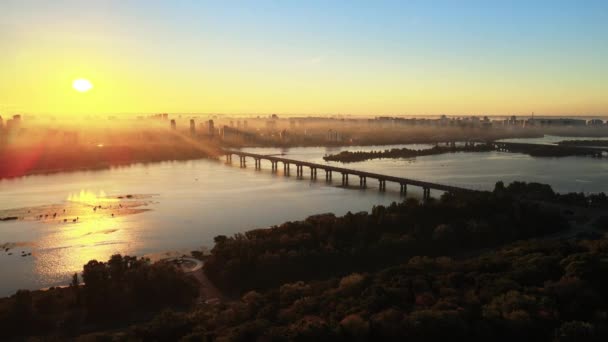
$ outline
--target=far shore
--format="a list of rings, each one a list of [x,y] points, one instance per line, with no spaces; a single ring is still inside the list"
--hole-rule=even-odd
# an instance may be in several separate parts
[[[216,157],[198,157],[196,158],[173,159],[153,160],[136,160],[125,162],[120,162],[116,163],[81,167],[46,168],[29,170],[25,173],[20,175],[0,175],[0,181],[17,179],[24,177],[40,175],[50,175],[60,173],[69,172],[92,171],[100,171],[117,168],[125,168],[140,164],[157,164],[167,162],[185,162],[193,160],[198,160],[205,159],[216,160]]]

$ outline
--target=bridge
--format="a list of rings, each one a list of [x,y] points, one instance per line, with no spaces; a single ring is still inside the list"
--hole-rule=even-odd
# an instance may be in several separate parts
[[[362,189],[367,187],[367,179],[375,179],[378,183],[378,187],[381,192],[386,191],[386,182],[393,182],[400,185],[400,193],[403,195],[407,194],[407,185],[421,187],[423,190],[423,198],[426,200],[430,198],[430,189],[446,192],[455,193],[473,193],[479,191],[459,187],[412,179],[356,170],[309,162],[279,157],[232,150],[224,150],[227,163],[231,163],[234,154],[239,158],[241,169],[246,167],[247,158],[253,158],[256,170],[261,170],[261,160],[266,160],[270,162],[273,174],[278,171],[278,164],[281,163],[283,167],[283,172],[285,176],[289,176],[291,171],[291,165],[295,166],[297,178],[302,179],[304,176],[304,166],[310,170],[310,180],[317,180],[317,170],[324,170],[326,182],[331,182],[333,173],[337,173],[341,174],[343,186],[349,186],[349,176],[355,176],[359,178],[359,185]]]

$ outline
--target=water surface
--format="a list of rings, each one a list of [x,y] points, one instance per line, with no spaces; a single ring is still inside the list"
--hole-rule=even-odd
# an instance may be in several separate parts
[[[23,220],[0,222],[0,246],[10,247],[10,251],[0,250],[0,269],[2,273],[0,296],[12,294],[18,288],[34,289],[64,284],[90,259],[106,260],[114,253],[145,255],[171,250],[195,250],[203,246],[212,247],[214,237],[301,219],[317,213],[332,212],[340,215],[350,211],[369,210],[374,204],[386,204],[400,200],[398,185],[387,183],[387,193],[378,193],[376,181],[368,180],[368,189],[362,190],[353,187],[346,189],[339,187],[340,177],[334,177],[334,184],[326,184],[321,170],[318,181],[296,180],[292,169],[292,177],[284,177],[281,172],[272,175],[269,163],[263,162],[263,171],[255,171],[251,160],[246,169],[240,169],[237,162],[230,166],[218,161],[204,159],[184,162],[168,162],[153,164],[142,164],[100,171],[84,171],[33,176],[0,181],[0,211],[22,208],[21,214],[44,208],[61,208],[72,203],[79,203],[86,215],[71,209],[65,215],[69,220]],[[385,159],[346,164],[334,163],[330,164],[369,171],[478,189],[491,190],[496,181],[533,181],[551,184],[558,191],[608,192],[608,160],[583,157],[549,158],[534,158],[526,155],[497,152],[459,153],[420,157],[413,159]],[[394,147],[423,148],[427,145],[398,145],[340,148],[294,148],[286,150],[273,148],[251,148],[246,151],[267,154],[282,154],[289,158],[324,163],[322,156],[344,150],[381,150]],[[117,205],[124,202],[103,203],[104,198],[116,199],[127,194],[146,195],[146,200],[137,207],[146,211],[123,215]],[[410,186],[407,193],[418,198],[421,190]],[[104,209],[92,211],[99,202]],[[359,184],[354,176],[350,184]]]

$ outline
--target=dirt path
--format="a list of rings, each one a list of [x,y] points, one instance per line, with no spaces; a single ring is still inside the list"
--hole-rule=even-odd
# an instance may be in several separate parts
[[[207,277],[203,271],[203,261],[189,257],[179,257],[177,258],[165,259],[174,262],[179,262],[178,265],[182,270],[184,272],[190,274],[196,278],[199,283],[199,302],[204,303],[224,302],[227,299],[223,295],[212,283]]]

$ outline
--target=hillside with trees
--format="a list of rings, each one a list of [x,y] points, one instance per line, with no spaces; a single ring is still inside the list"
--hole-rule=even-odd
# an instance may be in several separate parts
[[[516,243],[477,257],[460,259],[445,257],[412,257],[399,265],[372,272],[358,272],[318,281],[297,281],[259,291],[248,291],[237,301],[216,305],[203,304],[188,312],[165,311],[149,322],[131,327],[118,333],[100,333],[87,336],[125,341],[421,341],[557,341],[605,341],[608,337],[608,296],[605,289],[608,284],[608,240],[534,240]]]

